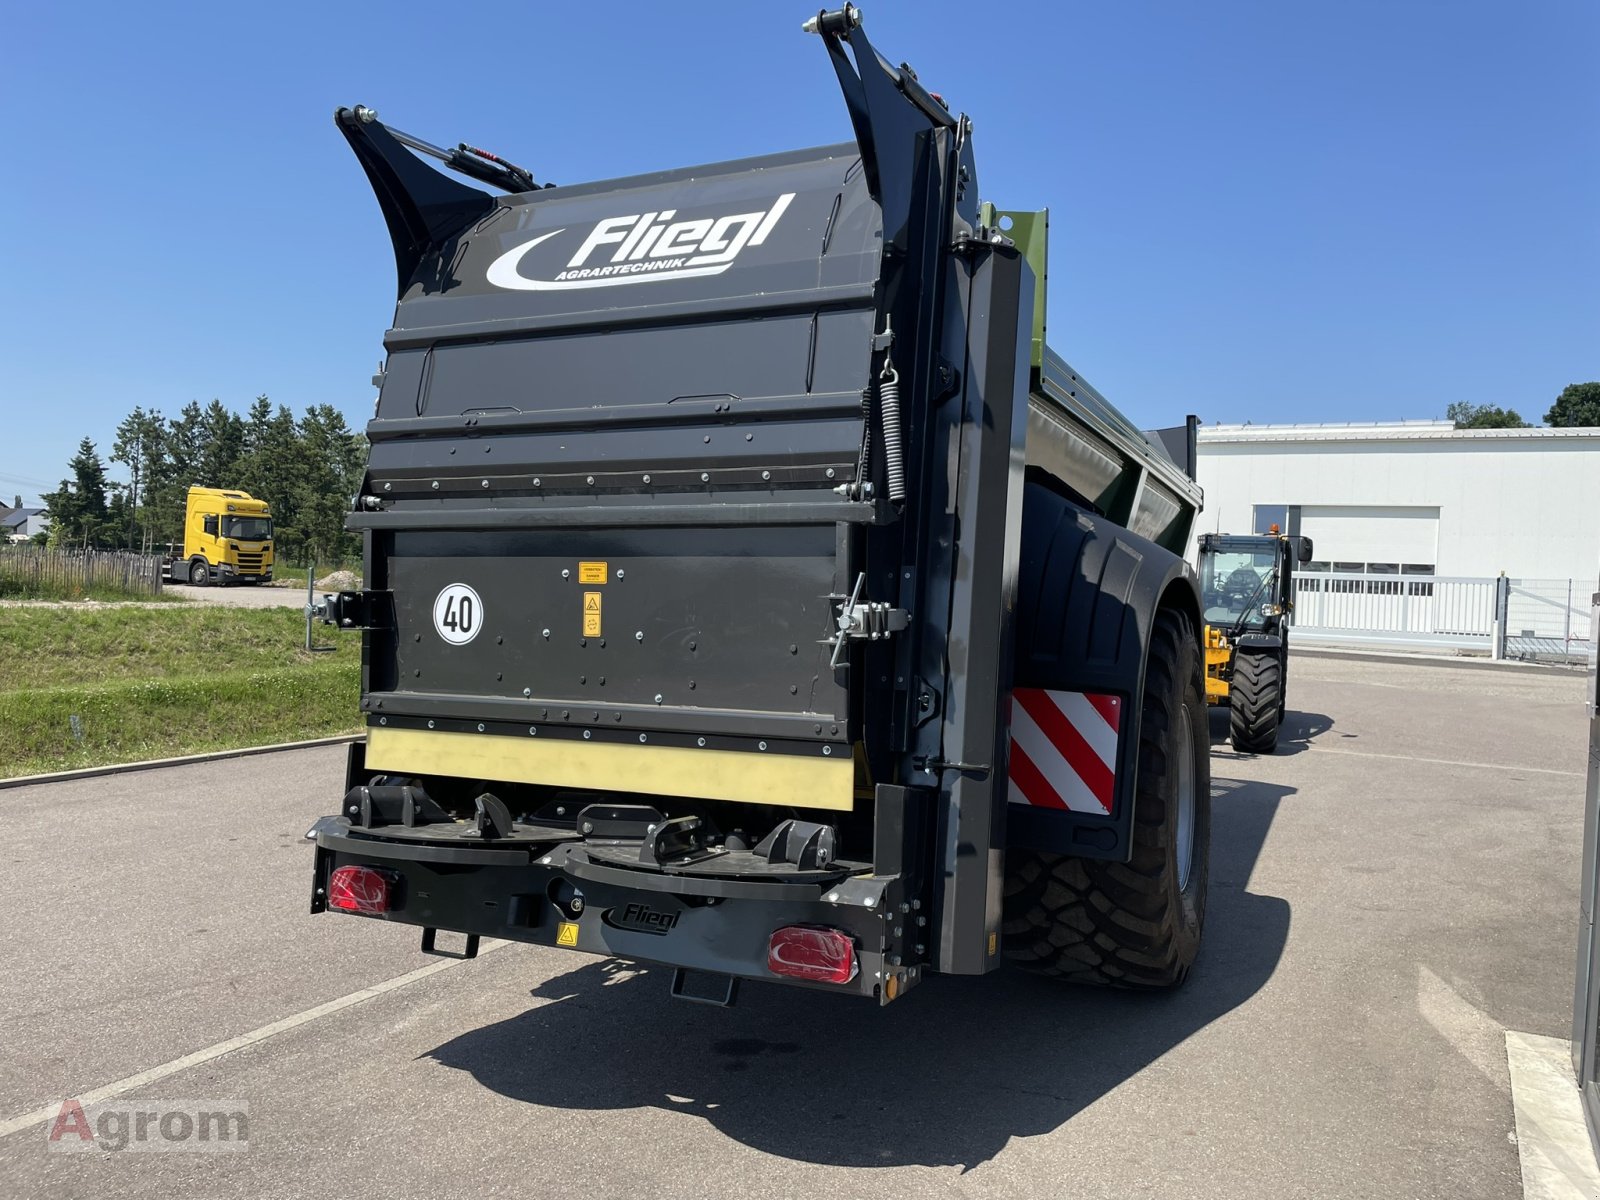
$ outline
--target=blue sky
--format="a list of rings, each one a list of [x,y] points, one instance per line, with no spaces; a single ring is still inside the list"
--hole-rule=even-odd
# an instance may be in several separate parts
[[[981,193],[1005,207],[1051,207],[1050,341],[1116,404],[1147,428],[1199,413],[1205,421],[1341,421],[1439,416],[1453,399],[1513,406],[1537,421],[1565,383],[1600,377],[1600,92],[1594,86],[1600,7],[1586,0],[1350,0],[1312,5],[1263,0],[937,4],[864,4],[874,43],[975,119]],[[95,3],[13,6],[0,50],[0,124],[9,163],[0,202],[10,279],[0,323],[0,499],[54,485],[83,434],[109,452],[114,424],[137,403],[173,414],[187,401],[334,403],[357,425],[371,412],[371,376],[393,305],[391,253],[375,201],[329,115],[337,104],[368,103],[397,126],[441,144],[472,140],[561,183],[843,140],[850,128],[821,45],[799,31],[805,3],[513,6]]]

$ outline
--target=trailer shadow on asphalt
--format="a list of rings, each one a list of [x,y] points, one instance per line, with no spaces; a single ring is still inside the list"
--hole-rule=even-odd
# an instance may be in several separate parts
[[[674,1002],[666,996],[669,972],[606,960],[589,963],[534,988],[535,1004],[514,1018],[472,1031],[438,1047],[428,1057],[472,1075],[487,1089],[533,1106],[602,1110],[650,1107],[696,1114],[739,1143],[788,1159],[850,1167],[920,1165],[973,1167],[994,1158],[1013,1138],[1047,1134],[1200,1030],[1250,999],[1273,975],[1288,937],[1291,908],[1285,899],[1249,892],[1247,884],[1279,805],[1295,789],[1219,777],[1215,780],[1210,898],[1204,949],[1187,986],[1174,994],[1148,995],[1079,989],[1005,970],[982,978],[934,977],[888,1008],[815,991],[747,984],[730,1011]]]

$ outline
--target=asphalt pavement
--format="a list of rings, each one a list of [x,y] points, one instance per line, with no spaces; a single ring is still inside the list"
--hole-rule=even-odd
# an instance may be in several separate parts
[[[310,852],[302,833],[338,799],[343,749],[307,750],[0,791],[7,861],[0,889],[0,1197],[292,1197],[349,1193],[395,1197],[1008,1197],[1521,1197],[1504,1033],[1568,1034],[1586,740],[1580,678],[1304,657],[1291,664],[1288,736],[1279,755],[1251,759],[1215,746],[1212,890],[1202,959],[1181,993],[1144,996],[1077,990],[1014,974],[931,980],[890,1007],[776,986],[746,986],[731,1011],[669,1000],[666,973],[552,949],[505,945],[462,963],[420,955],[415,930],[345,916],[307,916]],[[49,1151],[46,1139],[62,1101],[111,1086],[120,1099],[249,1106],[248,1148],[238,1154]]]

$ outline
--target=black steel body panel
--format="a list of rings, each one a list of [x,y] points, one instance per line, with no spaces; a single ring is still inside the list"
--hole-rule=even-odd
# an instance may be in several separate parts
[[[841,741],[852,713],[850,676],[830,666],[835,600],[859,568],[844,529],[894,517],[872,499],[835,492],[856,479],[862,454],[881,269],[881,218],[852,145],[494,198],[481,218],[437,241],[409,278],[393,321],[363,498],[350,526],[370,530],[368,582],[396,596],[395,630],[367,639],[363,705],[373,716],[435,718],[441,726],[590,719],[622,729],[728,738]],[[468,644],[453,644],[435,630],[435,601],[452,582],[475,589],[487,624]],[[607,562],[608,581],[589,589],[578,580],[579,561]],[[581,606],[598,595],[601,633],[586,637]]]
[[[784,296],[797,305],[818,289],[870,287],[879,276],[879,213],[861,176],[859,150],[847,144],[494,198],[496,208],[456,238],[440,243],[437,258],[410,281],[393,329],[446,329],[496,321],[502,334],[512,334],[520,323],[545,319],[573,329],[612,322],[613,310],[645,306],[666,308],[713,299],[718,316],[729,311],[728,297],[757,297],[770,306]],[[630,227],[597,228],[605,223],[654,213],[640,234],[657,225],[681,224],[683,250],[662,254],[668,243],[652,246],[631,265],[653,265],[701,256],[705,263],[684,265],[684,275],[672,268],[614,275],[605,279],[560,279],[563,272],[616,266]],[[759,224],[726,227],[715,253],[705,244],[714,222],[736,215],[769,216],[776,199],[791,196],[758,243]],[[491,276],[491,268],[510,251],[523,251]],[[686,226],[701,219],[709,226],[704,232]]]
[[[887,519],[883,505],[830,499],[811,502],[731,502],[711,507],[663,496],[650,504],[640,504],[635,496],[596,497],[590,505],[542,505],[537,500],[508,501],[491,508],[444,502],[425,511],[391,512],[358,512],[347,518],[347,528],[359,531],[440,530],[494,530],[560,527],[579,528],[627,529],[646,527],[703,525],[716,526],[842,524],[884,523]]]
[[[1132,850],[1131,836],[1138,765],[1138,718],[1142,705],[1146,655],[1155,614],[1164,605],[1186,611],[1195,630],[1200,628],[1199,595],[1193,572],[1179,556],[1075,505],[1038,483],[1029,483],[1024,507],[1014,686],[1120,695],[1129,718],[1119,743],[1114,810],[1105,816],[1010,805],[1007,845],[1125,862]]]
[[[871,309],[819,310],[813,303],[802,310],[770,314],[760,321],[740,323],[720,308],[716,319],[682,327],[646,325],[617,337],[617,325],[533,338],[437,345],[431,352],[416,349],[391,352],[378,415],[381,421],[417,416],[446,417],[506,408],[524,416],[601,409],[612,415],[625,415],[630,408],[710,397],[727,398],[743,406],[771,397],[801,398],[816,393],[859,392],[870,351]],[[741,353],[726,358],[730,328],[737,331]],[[849,296],[856,305],[871,305],[870,285]]]
[[[820,744],[832,744],[839,753],[849,752],[845,722],[824,714],[782,713],[733,709],[621,704],[589,698],[577,699],[534,695],[528,698],[500,699],[398,689],[366,698],[362,706],[393,727],[523,737],[532,726],[539,736],[578,737],[585,728],[593,732],[589,740],[637,742],[640,729],[650,732],[652,745],[692,745],[713,749],[754,749],[753,739],[763,739],[773,753],[816,754]]]
[[[716,724],[707,711],[844,720],[848,696],[829,664],[830,596],[844,586],[836,576],[834,527],[830,526],[718,528],[713,539],[694,529],[483,532],[469,538],[418,532],[395,533],[388,556],[388,584],[395,598],[397,690],[521,703],[516,711],[532,717],[528,703],[590,705],[632,711],[634,730],[654,711],[691,709],[701,731]],[[434,633],[434,599],[450,584],[467,584],[481,597],[481,631],[466,645],[451,645]],[[584,583],[579,576],[582,561],[604,564],[605,582]],[[598,605],[597,632],[585,635],[586,604]],[[812,722],[806,721],[795,732],[809,736]]]
[[[852,145],[494,198],[492,212],[436,245],[407,283],[394,319],[363,493],[375,499],[362,520],[402,527],[409,512],[423,525],[437,520],[442,504],[536,501],[546,508],[627,497],[644,506],[663,499],[750,503],[816,503],[856,476],[863,438],[880,272],[881,222]]]

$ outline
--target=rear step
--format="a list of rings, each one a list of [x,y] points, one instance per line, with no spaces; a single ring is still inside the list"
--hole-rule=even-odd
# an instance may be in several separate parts
[[[466,960],[475,959],[478,955],[481,935],[473,934],[465,934],[465,947],[460,953],[437,949],[436,944],[437,929],[433,927],[424,927],[421,940],[420,952],[446,958]]]
[[[739,981],[737,977],[721,974],[676,967],[672,973],[669,990],[671,996],[688,1002],[726,1008],[732,1008],[737,1000]],[[688,983],[691,977],[705,982],[718,990],[700,994],[689,990]]]

